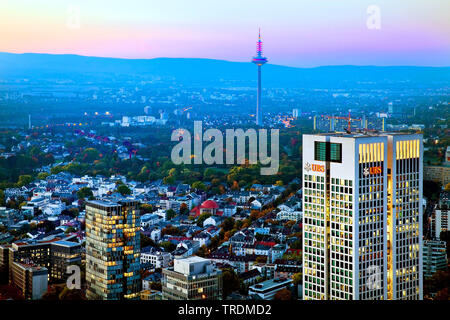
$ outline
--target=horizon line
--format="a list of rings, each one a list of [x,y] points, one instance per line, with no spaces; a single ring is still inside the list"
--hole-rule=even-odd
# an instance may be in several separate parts
[[[237,61],[221,59],[213,58],[191,57],[164,57],[142,58],[128,58],[124,57],[102,56],[94,56],[86,55],[75,53],[59,53],[37,52],[14,52],[0,51],[0,54],[24,55],[28,54],[43,55],[66,56],[75,56],[87,58],[115,59],[122,60],[144,60],[167,59],[188,59],[209,60],[226,62],[235,63],[251,63],[251,61],[247,62],[243,61]],[[321,65],[312,66],[308,67],[302,67],[286,65],[270,63],[266,63],[274,66],[282,67],[300,69],[311,69],[325,67],[405,67],[428,68],[450,68],[450,65],[446,66],[444,65],[440,66],[418,65],[360,65],[356,64],[352,65],[348,64]]]

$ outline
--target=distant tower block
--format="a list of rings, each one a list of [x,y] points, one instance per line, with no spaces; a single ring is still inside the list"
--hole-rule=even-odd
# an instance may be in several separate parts
[[[393,102],[389,102],[388,105],[388,112],[389,114],[393,114],[394,112],[394,107]]]
[[[295,108],[294,108],[292,112],[294,118],[298,118],[299,116],[299,109]]]
[[[262,43],[260,35],[260,30],[259,32],[259,36],[257,44],[257,49],[256,56],[252,58],[252,63],[256,64],[258,68],[258,77],[257,98],[256,123],[256,125],[261,126],[263,125],[262,111],[261,96],[261,66],[266,63],[268,62],[267,58],[263,56]]]
[[[31,129],[32,129],[31,122],[31,114],[29,114],[28,119],[28,128]]]

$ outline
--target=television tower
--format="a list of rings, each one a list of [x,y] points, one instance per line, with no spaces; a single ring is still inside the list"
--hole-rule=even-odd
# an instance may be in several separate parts
[[[258,38],[256,55],[252,60],[252,63],[256,64],[258,68],[258,77],[257,98],[256,123],[257,126],[262,126],[263,124],[262,112],[261,97],[261,66],[266,63],[268,62],[267,58],[263,56],[262,47],[262,43],[260,33],[260,29],[259,31],[259,36]]]

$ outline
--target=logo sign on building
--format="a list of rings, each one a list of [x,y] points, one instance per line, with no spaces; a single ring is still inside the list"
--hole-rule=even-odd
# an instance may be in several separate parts
[[[317,172],[325,172],[325,167],[324,165],[312,164],[308,163],[310,162],[306,162],[304,168],[306,172],[312,171]]]
[[[364,176],[372,175],[377,174],[381,174],[382,172],[382,167],[378,166],[376,167],[364,168],[363,173]]]
[[[311,164],[308,162],[306,162],[304,168],[306,172],[312,171],[311,170]]]

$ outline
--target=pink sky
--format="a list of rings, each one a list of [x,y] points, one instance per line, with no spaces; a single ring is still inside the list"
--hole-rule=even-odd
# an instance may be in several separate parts
[[[409,1],[407,7],[403,1],[378,1],[380,29],[369,29],[366,22],[372,15],[366,11],[373,2],[362,0],[323,0],[319,1],[283,0],[278,1],[230,0],[225,2],[201,0],[184,1],[180,0],[163,1],[157,0],[103,1],[71,0],[48,1],[42,0],[3,0],[0,5],[0,51],[9,52],[71,53],[84,55],[133,58],[178,57],[192,57],[222,59],[236,61],[249,61],[254,53],[258,27],[261,27],[265,53],[270,63],[295,66],[309,66],[343,64],[370,65],[425,65],[450,66],[450,23],[448,17],[450,5],[449,0]],[[74,24],[79,18],[79,25]]]

